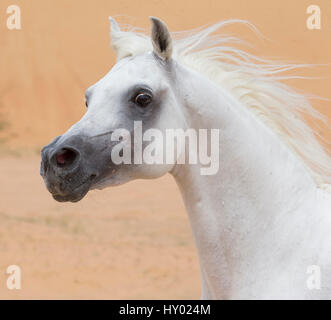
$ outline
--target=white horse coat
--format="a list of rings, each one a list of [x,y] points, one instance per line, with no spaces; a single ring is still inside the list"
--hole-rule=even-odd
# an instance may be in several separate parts
[[[88,109],[86,115],[66,133],[46,148],[43,153],[43,175],[50,191],[58,201],[78,201],[91,189],[120,184],[136,178],[156,178],[168,172],[172,174],[180,188],[191,223],[200,261],[202,284],[202,299],[270,299],[275,298],[290,299],[331,298],[331,199],[329,191],[331,166],[330,159],[316,140],[313,132],[300,117],[301,110],[316,115],[306,98],[296,93],[278,81],[282,72],[297,67],[293,65],[281,65],[254,57],[228,45],[236,39],[220,36],[210,37],[211,33],[228,22],[223,22],[187,37],[173,41],[165,23],[152,17],[152,39],[140,33],[121,31],[116,22],[111,19],[111,34],[112,46],[116,50],[118,62],[106,76],[87,91]],[[101,178],[95,173],[76,187],[71,187],[68,177],[69,169],[59,166],[65,164],[66,158],[57,153],[58,168],[51,168],[51,155],[74,136],[94,138],[103,137],[112,129],[128,124],[127,114],[131,113],[124,104],[124,97],[129,87],[142,83],[149,87],[158,103],[152,120],[141,110],[134,115],[144,118],[146,127],[195,129],[206,128],[218,128],[220,132],[219,142],[220,152],[218,173],[214,175],[200,175],[201,164],[144,165],[115,168]],[[64,155],[70,160],[70,165],[76,161],[81,173],[72,176],[74,180],[86,175],[82,163],[78,163],[77,157],[73,153]],[[62,190],[64,180],[69,188]],[[56,175],[50,176],[53,170],[58,170]],[[92,160],[97,161],[98,153]]]

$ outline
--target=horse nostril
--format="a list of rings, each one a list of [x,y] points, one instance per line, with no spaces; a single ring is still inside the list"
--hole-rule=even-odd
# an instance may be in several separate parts
[[[66,148],[64,148],[60,150],[55,156],[57,166],[62,167],[67,167],[74,163],[79,153],[74,150]]]

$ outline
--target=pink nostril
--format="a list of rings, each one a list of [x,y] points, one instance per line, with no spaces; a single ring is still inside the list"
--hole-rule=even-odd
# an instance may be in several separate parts
[[[62,149],[56,156],[56,161],[57,165],[61,167],[68,166],[74,162],[77,156],[77,153],[72,150],[68,149]]]
[[[59,154],[61,155],[57,155],[57,164],[62,165],[66,164],[65,163],[65,154]]]

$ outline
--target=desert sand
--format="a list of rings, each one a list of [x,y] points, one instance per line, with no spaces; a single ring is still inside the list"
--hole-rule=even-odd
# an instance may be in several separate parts
[[[137,181],[123,186],[100,191],[92,191],[87,197],[77,204],[67,204],[56,203],[44,188],[39,173],[39,158],[35,157],[3,157],[0,161],[0,173],[2,178],[0,212],[0,298],[44,298],[48,299],[93,298],[131,299],[160,298],[199,298],[200,289],[198,264],[188,220],[176,186],[170,176],[154,181]],[[22,289],[11,291],[7,289],[5,272],[8,266],[13,264],[20,266],[22,273]]]
[[[230,18],[246,19],[255,24],[266,38],[259,39],[245,27],[235,27],[224,30],[237,35],[254,45],[247,50],[260,56],[301,63],[325,64],[331,62],[331,5],[329,0],[317,1],[322,10],[322,30],[308,30],[306,26],[306,9],[312,1],[300,0],[263,1],[259,0],[156,1],[148,0],[143,2],[102,0],[95,1],[63,0],[19,0],[22,17],[22,29],[10,31],[6,27],[6,9],[14,1],[2,0],[0,4],[0,248],[0,299],[42,298],[47,299],[99,298],[104,299],[153,299],[197,299],[201,296],[198,261],[188,219],[177,187],[170,175],[154,181],[136,181],[120,187],[92,192],[78,204],[61,204],[54,201],[46,190],[39,174],[39,155],[41,147],[66,130],[85,113],[84,91],[104,75],[114,63],[114,55],[109,46],[109,15],[114,16],[118,21],[149,29],[148,15],[161,17],[173,31],[189,29]],[[287,82],[300,90],[330,99],[331,66],[317,66],[299,74],[320,78],[307,80],[294,80]],[[20,265],[22,272],[22,290],[11,291],[6,288],[6,268],[13,264]],[[313,105],[327,117],[331,116],[330,101],[315,101]],[[327,125],[316,126],[308,119],[330,146],[331,130]]]

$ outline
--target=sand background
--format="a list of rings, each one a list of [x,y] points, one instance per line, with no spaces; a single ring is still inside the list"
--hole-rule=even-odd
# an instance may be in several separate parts
[[[108,16],[112,15],[121,23],[128,23],[149,30],[148,15],[161,17],[172,31],[186,30],[230,18],[246,19],[255,24],[268,40],[257,39],[254,34],[242,26],[226,29],[253,44],[249,51],[260,56],[301,63],[331,64],[331,2],[327,0],[312,1],[322,9],[322,30],[308,30],[306,26],[306,8],[313,2],[304,0],[281,1],[243,0],[168,1],[56,0],[0,0],[0,269],[0,298],[199,298],[200,291],[198,263],[187,218],[177,187],[169,176],[153,181],[136,181],[121,187],[91,193],[79,204],[59,204],[53,201],[45,189],[39,174],[39,154],[41,146],[65,131],[85,113],[84,91],[103,76],[114,63],[114,55],[109,46],[109,29]],[[319,66],[304,73],[321,78],[312,80],[293,80],[288,83],[301,90],[331,99],[331,66]],[[22,269],[22,290],[13,292],[6,289],[6,267],[17,263]],[[22,17],[22,30],[9,31],[6,27],[6,8],[12,4],[20,5]],[[315,101],[314,106],[329,118],[331,115],[330,101]],[[327,125],[319,125],[318,132],[330,142],[331,132]]]

